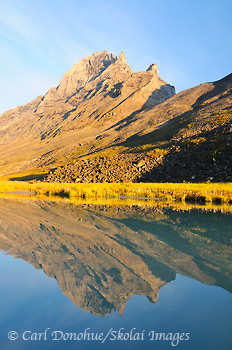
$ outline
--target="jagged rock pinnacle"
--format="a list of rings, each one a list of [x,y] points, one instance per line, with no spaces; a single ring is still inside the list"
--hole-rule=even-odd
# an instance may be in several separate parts
[[[159,74],[158,69],[156,64],[152,64],[148,67],[147,71],[151,71],[156,74],[158,75]]]
[[[121,52],[120,56],[119,56],[118,60],[122,61],[121,62],[126,64],[126,58],[124,52]]]

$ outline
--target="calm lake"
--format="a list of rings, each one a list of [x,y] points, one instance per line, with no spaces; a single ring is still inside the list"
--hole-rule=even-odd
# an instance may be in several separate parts
[[[78,205],[67,201],[45,201],[26,199],[0,199],[0,260],[1,282],[0,289],[0,349],[6,350],[37,349],[163,349],[232,350],[232,215],[220,212],[207,212],[202,210],[180,211],[150,207],[149,205],[119,206]]]

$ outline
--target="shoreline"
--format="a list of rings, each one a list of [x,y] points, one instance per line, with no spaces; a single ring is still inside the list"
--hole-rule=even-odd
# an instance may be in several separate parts
[[[96,200],[100,199],[119,200],[146,201],[151,200],[155,202],[176,203],[181,203],[207,205],[207,204],[232,206],[232,183],[202,183],[198,184],[194,183],[83,183],[79,184],[73,183],[51,183],[39,182],[35,183],[12,181],[0,181],[0,194],[15,196],[32,197],[39,197],[43,196],[47,198],[52,197],[57,197],[69,199]]]

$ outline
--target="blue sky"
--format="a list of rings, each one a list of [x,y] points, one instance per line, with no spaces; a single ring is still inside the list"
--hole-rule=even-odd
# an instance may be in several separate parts
[[[129,65],[135,71],[146,70],[151,63],[157,63],[161,78],[176,87],[177,92],[205,82],[218,80],[231,72],[232,54],[232,0],[188,0],[139,0],[87,0],[13,0],[9,1],[0,0],[0,74],[1,78],[0,95],[0,114],[4,111],[26,103],[40,95],[45,94],[48,89],[59,84],[60,79],[67,70],[80,59],[97,51],[107,50],[117,55],[124,51]]]

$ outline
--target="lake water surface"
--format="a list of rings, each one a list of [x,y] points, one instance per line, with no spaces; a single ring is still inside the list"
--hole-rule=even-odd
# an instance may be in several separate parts
[[[179,211],[134,205],[116,207],[104,206],[78,205],[65,201],[56,202],[24,199],[0,199],[0,269],[1,273],[0,296],[0,349],[24,350],[29,349],[191,349],[228,350],[232,348],[232,215],[219,212],[206,212],[198,210]]]

